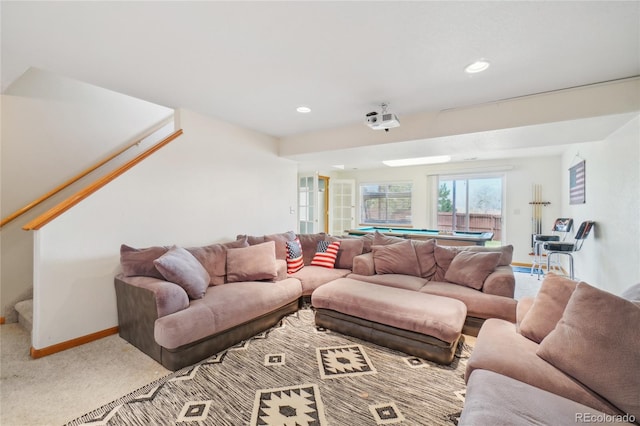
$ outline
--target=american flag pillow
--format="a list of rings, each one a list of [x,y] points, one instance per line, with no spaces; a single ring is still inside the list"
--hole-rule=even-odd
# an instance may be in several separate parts
[[[327,268],[334,268],[337,256],[338,251],[340,246],[340,242],[336,242],[330,243],[326,241],[319,241],[317,247],[316,254],[310,264],[314,266],[319,266]]]
[[[287,255],[286,261],[287,263],[287,273],[294,273],[298,271],[303,268],[304,262],[301,244],[299,238],[297,238],[293,241],[286,241]]]

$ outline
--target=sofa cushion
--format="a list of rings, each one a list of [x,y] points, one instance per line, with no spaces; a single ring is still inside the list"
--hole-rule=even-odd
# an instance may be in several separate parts
[[[297,234],[297,238],[299,239],[302,249],[303,253],[304,264],[309,266],[316,252],[318,242],[325,240],[327,234],[323,233],[316,233],[314,234]]]
[[[190,299],[198,299],[202,298],[210,281],[210,277],[208,273],[202,265],[193,255],[183,248],[175,246],[172,246],[166,253],[154,261],[155,266],[166,280],[177,284],[184,288]]]
[[[436,270],[434,275],[432,279],[436,281],[445,281],[445,275],[451,263],[455,257],[461,250],[455,247],[446,247],[440,246],[436,244],[434,251],[434,256],[436,263]]]
[[[497,266],[495,270],[487,277],[481,290],[483,293],[496,295],[510,298],[514,298],[515,290],[515,276],[511,266]]]
[[[436,245],[436,239],[431,239],[427,240],[411,240],[414,247],[420,269],[420,276],[423,278],[431,279],[435,274],[437,266],[434,253]]]
[[[298,271],[304,267],[304,262],[302,249],[300,241],[297,237],[294,241],[286,241],[287,253],[287,257],[286,261],[287,265],[287,273],[294,273]]]
[[[495,270],[502,253],[492,252],[481,252],[461,251],[455,256],[446,272],[444,277],[446,281],[466,286],[478,290],[482,289],[485,279]]]
[[[398,237],[385,235],[376,230],[373,234],[372,250],[374,245],[387,245],[394,244],[400,242],[405,241],[406,239]]]
[[[376,274],[404,274],[414,276],[420,276],[420,270],[416,253],[411,240],[401,240],[403,241],[387,245],[373,245],[373,257]]]
[[[192,301],[189,308],[160,318],[154,322],[154,337],[157,343],[163,347],[172,350],[231,329],[267,314],[298,299],[301,293],[300,281],[290,278],[266,285],[262,282],[241,282],[230,285],[214,286],[208,287],[205,296],[201,299]]]
[[[548,273],[541,285],[540,289],[533,302],[530,309],[522,319],[519,329],[521,334],[535,342],[539,343],[553,330],[560,319],[571,296],[576,287],[577,282],[565,277],[560,276],[552,273]]]
[[[350,274],[351,270],[333,268],[333,269],[317,266],[308,265],[297,272],[290,275],[288,277],[296,278],[301,281],[302,289],[302,294],[306,296],[311,295],[314,290],[323,285],[336,279],[344,277]]]
[[[542,341],[537,351],[540,357],[600,394],[621,410],[640,419],[640,399],[637,394],[640,387],[640,343],[637,327],[640,322],[640,307],[627,300],[591,286],[581,281],[571,296],[561,319],[554,330]]]
[[[466,381],[473,375],[475,370],[489,370],[499,374],[505,375],[514,379],[588,406],[608,414],[620,414],[620,411],[595,392],[536,355],[539,345],[516,332],[516,325],[510,322],[492,318],[484,322],[477,337],[476,343],[467,364],[465,375]]]
[[[427,283],[426,279],[420,277],[402,274],[366,275],[360,275],[353,272],[346,277],[356,280],[389,287],[400,288],[409,290],[418,291]]]
[[[335,264],[335,268],[346,269],[353,269],[353,258],[363,253],[364,247],[364,240],[351,238],[340,238],[329,236],[328,235],[326,241],[333,242],[340,241],[340,246],[337,254],[337,258]]]
[[[501,425],[573,425],[581,422],[598,425],[613,425],[602,412],[503,375],[486,370],[476,370],[469,378],[465,395],[464,407],[458,426]]]
[[[165,247],[156,246],[145,248],[135,248],[122,244],[120,248],[120,259],[123,275],[128,276],[145,276],[164,279],[163,275],[157,270],[153,261],[167,252],[169,248]]]
[[[528,312],[531,308],[535,300],[535,297],[529,296],[524,296],[517,301],[516,314],[516,323],[519,334],[520,332],[520,326],[523,320]]]
[[[232,282],[270,280],[274,280],[277,276],[277,272],[275,252],[275,242],[271,241],[243,248],[228,249],[227,254],[227,281]]]
[[[286,242],[295,240],[296,236],[295,232],[291,231],[283,233],[264,235],[264,241],[268,242],[272,241],[275,242],[275,253],[277,259],[286,259],[287,253]]]
[[[237,235],[236,239],[246,239],[249,245],[256,245],[271,241],[276,242],[276,257],[282,260],[286,260],[286,241],[293,241],[296,237],[295,232],[291,231],[286,232],[259,236],[243,235],[244,234]]]
[[[362,240],[363,242],[363,253],[369,253],[372,251],[372,247],[374,243],[374,235],[372,234],[366,234],[366,235],[355,237]]]
[[[204,267],[211,277],[210,284],[215,285],[224,284],[226,272],[226,251],[230,248],[237,248],[248,247],[249,245],[246,237],[243,237],[232,242],[212,244],[207,246],[197,247],[190,247],[186,248]]]
[[[311,262],[311,266],[318,266],[333,269],[335,266],[337,256],[341,243],[338,241],[334,242],[322,241],[318,243],[315,255]]]
[[[498,246],[494,247],[486,246],[477,246],[458,246],[458,249],[461,249],[465,251],[478,252],[498,252],[502,254],[498,263],[498,266],[507,266],[511,265],[513,256],[513,245]]]
[[[512,322],[516,322],[516,311],[517,301],[514,299],[485,293],[468,287],[446,282],[428,281],[419,291],[425,293],[454,298],[464,302],[467,307],[467,315],[473,317],[484,319],[493,318],[498,318]]]

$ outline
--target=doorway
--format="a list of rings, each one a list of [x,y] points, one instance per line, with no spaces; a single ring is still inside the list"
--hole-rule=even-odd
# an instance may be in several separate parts
[[[298,228],[299,233],[306,234],[321,232],[329,233],[329,177],[314,174],[312,175],[300,175],[298,179],[298,209],[299,213]]]

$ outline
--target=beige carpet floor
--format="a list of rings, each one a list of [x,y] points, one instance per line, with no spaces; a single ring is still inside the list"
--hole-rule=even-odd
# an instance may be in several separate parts
[[[62,425],[98,407],[135,390],[154,380],[171,373],[159,364],[116,335],[110,336],[88,344],[35,360],[29,357],[30,335],[19,324],[2,324],[0,331],[0,424],[4,426]]]
[[[30,341],[29,333],[17,324],[5,324],[0,327],[0,426],[11,426],[62,425],[170,373],[160,365],[116,335],[110,336],[88,344],[46,357],[34,360],[29,357]],[[537,294],[541,281],[525,273],[517,273],[515,298]]]

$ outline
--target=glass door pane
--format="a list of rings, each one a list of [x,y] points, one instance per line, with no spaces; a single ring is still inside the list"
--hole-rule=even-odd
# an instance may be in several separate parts
[[[299,233],[316,233],[316,227],[317,201],[318,193],[317,176],[313,175],[304,175],[299,177],[298,192],[298,204],[299,218],[298,225]]]
[[[501,240],[503,176],[494,176],[454,177],[441,176],[438,182],[438,214],[437,225],[439,230],[478,232],[494,232],[494,240]]]

